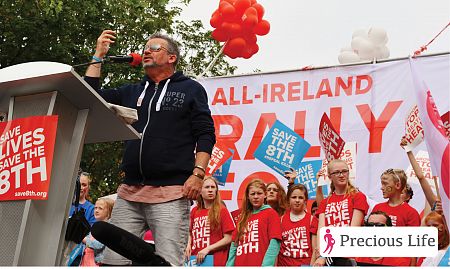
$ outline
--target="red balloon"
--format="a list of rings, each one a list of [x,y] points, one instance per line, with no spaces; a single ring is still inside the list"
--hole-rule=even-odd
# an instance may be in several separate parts
[[[257,42],[257,38],[255,34],[253,33],[247,33],[243,36],[249,46],[251,44],[256,44]]]
[[[258,23],[258,17],[254,15],[250,15],[252,16],[248,16],[244,19],[242,24],[244,28],[245,28],[251,31]]]
[[[232,58],[241,56],[246,46],[246,42],[242,37],[238,37],[236,38],[230,39],[227,43],[224,49],[224,53]]]
[[[257,53],[259,50],[259,46],[255,43],[256,44],[251,44],[250,48],[251,48],[252,55]]]
[[[234,3],[238,0],[221,0],[219,4],[223,2],[227,2],[232,5],[234,5]]]
[[[238,15],[242,15],[245,11],[247,8],[251,7],[251,1],[249,0],[237,0],[234,4],[234,6]]]
[[[240,24],[236,23],[231,23],[231,27],[229,31],[229,34],[230,38],[238,37],[242,35],[242,26]]]
[[[230,39],[227,44],[229,46],[234,50],[236,51],[240,51],[244,49],[246,47],[246,43],[245,39],[241,37],[237,37],[237,38]]]
[[[248,44],[247,47],[244,49],[242,57],[246,59],[248,59],[253,55],[252,52],[251,48]]]
[[[217,28],[221,26],[222,20],[222,18],[219,11],[217,9],[212,15],[211,19],[210,20],[210,24],[213,28]]]
[[[261,36],[268,34],[270,30],[270,23],[266,20],[262,20],[255,26],[254,31],[254,33]]]
[[[211,36],[216,40],[220,42],[224,42],[228,40],[229,37],[228,36],[226,32],[220,29],[216,29],[212,31]]]
[[[237,58],[238,56],[236,52],[227,44],[229,43],[227,43],[224,48],[223,53],[233,59]]]
[[[261,21],[263,16],[265,12],[264,8],[261,4],[257,3],[253,4],[252,7],[256,9],[258,14],[258,18],[260,22]]]
[[[246,9],[244,14],[243,19],[245,19],[245,17],[252,16],[258,16],[258,13],[257,9],[254,8],[254,7],[250,7]]]
[[[224,31],[228,34],[232,31],[233,25],[234,24],[226,21],[222,23],[221,26],[222,27],[217,28],[222,30]]]
[[[235,16],[235,8],[230,3],[226,2],[221,2],[219,8],[219,10],[223,18],[227,20]]]

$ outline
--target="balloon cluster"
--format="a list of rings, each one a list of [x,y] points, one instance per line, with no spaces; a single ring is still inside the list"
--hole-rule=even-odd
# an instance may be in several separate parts
[[[270,30],[270,25],[268,21],[263,19],[264,9],[262,5],[256,2],[256,0],[220,0],[218,9],[213,12],[210,21],[211,26],[215,28],[212,33],[212,37],[219,42],[227,42],[223,50],[224,54],[232,58],[242,57],[247,59],[258,52],[259,48],[257,44],[257,39],[256,35],[262,36],[267,34]]]
[[[343,64],[347,63],[351,63],[376,59],[384,59],[388,58],[390,54],[389,50],[386,46],[388,39],[386,31],[383,28],[372,27],[367,31],[363,29],[355,30],[352,36],[351,47],[347,48],[342,48],[338,57],[339,63]]]

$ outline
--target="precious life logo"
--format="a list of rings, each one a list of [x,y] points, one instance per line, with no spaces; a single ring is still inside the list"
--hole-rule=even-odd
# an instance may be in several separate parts
[[[322,227],[320,230],[320,255],[324,257],[435,257],[438,253],[438,232],[436,227]]]

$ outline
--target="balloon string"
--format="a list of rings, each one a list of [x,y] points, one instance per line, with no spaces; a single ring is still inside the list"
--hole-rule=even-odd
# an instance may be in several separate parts
[[[214,65],[218,59],[219,57],[222,53],[224,49],[224,48],[228,41],[226,41],[222,46],[220,50],[215,56],[214,58],[205,70],[200,74],[195,78],[197,79],[202,78]]]
[[[450,21],[433,39],[425,45],[420,47],[420,49],[415,51],[414,53],[414,57],[419,56],[423,51],[427,50],[427,46],[431,44],[444,30],[446,30],[447,27],[450,26]]]

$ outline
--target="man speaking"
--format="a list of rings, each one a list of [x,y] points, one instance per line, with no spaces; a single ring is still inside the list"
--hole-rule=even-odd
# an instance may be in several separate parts
[[[140,83],[124,85],[116,89],[100,90],[101,61],[106,55],[111,44],[115,42],[116,34],[113,30],[104,30],[97,40],[96,50],[92,61],[100,62],[89,66],[86,72],[85,79],[107,102],[136,109],[139,119],[132,126],[142,135],[142,139],[126,141],[121,167],[126,176],[118,189],[118,197],[112,212],[111,223],[140,237],[149,227],[154,236],[156,253],[175,266],[182,266],[184,249],[188,240],[190,200],[196,199],[201,190],[202,182],[215,140],[214,125],[208,105],[206,91],[199,83],[184,76],[182,72],[175,70],[180,56],[178,45],[172,38],[159,33],[151,35],[144,48],[142,61],[145,74]],[[104,253],[103,264],[118,265],[129,265],[130,261],[107,248]]]

